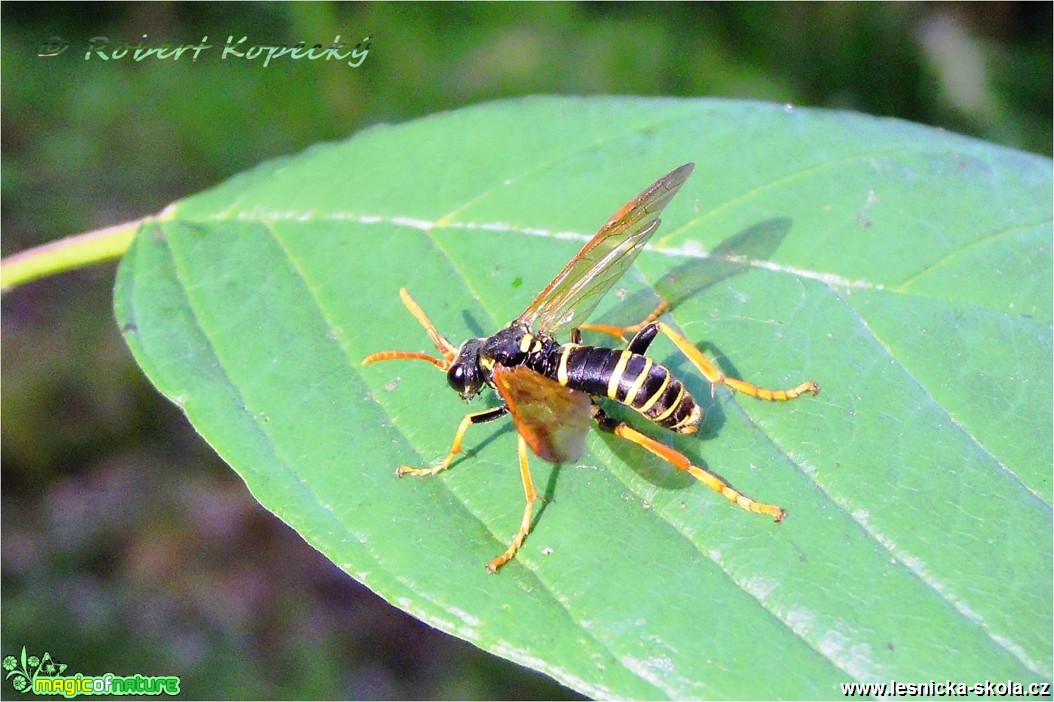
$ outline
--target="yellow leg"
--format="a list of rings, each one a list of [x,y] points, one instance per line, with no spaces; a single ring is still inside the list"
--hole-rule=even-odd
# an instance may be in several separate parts
[[[628,326],[619,326],[596,324],[584,324],[579,327],[580,330],[602,333],[613,337],[622,341],[626,341],[629,336],[635,334],[648,324],[654,321],[665,312],[669,309],[669,304],[664,300],[643,320],[636,324]]]
[[[771,516],[778,522],[784,518],[786,512],[778,506],[757,502],[737,491],[713,473],[692,463],[688,458],[679,452],[639,432],[623,423],[618,423],[611,430],[617,435],[635,443],[668,462],[680,470],[687,472],[711,489],[742,508],[748,511]]]
[[[713,386],[720,384],[740,393],[756,398],[769,401],[787,401],[808,393],[816,396],[821,388],[812,381],[806,381],[793,388],[776,390],[760,387],[743,380],[726,376],[715,363],[708,358],[686,338],[663,322],[657,322],[658,329],[669,338],[688,359],[706,378]]]
[[[793,388],[776,390],[760,387],[743,380],[726,376],[713,361],[709,359],[681,334],[663,322],[657,322],[656,327],[672,341],[712,385],[724,385],[737,392],[760,399],[771,401],[784,401],[796,398],[806,393],[818,394],[820,387],[812,381],[806,381]],[[637,324],[623,327],[619,326],[595,324],[584,324],[575,331],[581,330],[602,333],[624,341],[630,334],[635,334],[656,320],[669,309],[669,304],[663,300],[644,320]],[[573,336],[572,341],[578,342]]]
[[[526,499],[526,503],[520,527],[514,539],[505,552],[488,563],[486,568],[489,573],[496,573],[498,569],[512,559],[516,552],[520,549],[531,529],[531,519],[534,504],[537,500],[537,494],[530,474],[528,462],[527,446],[523,436],[518,435],[518,452],[520,472]]]
[[[396,471],[396,476],[412,475],[417,476],[434,475],[448,468],[457,455],[461,452],[461,446],[463,438],[469,426],[495,419],[504,415],[508,411],[504,406],[466,415],[462,420],[457,430],[451,450],[445,458],[436,466],[424,469],[401,466]]]

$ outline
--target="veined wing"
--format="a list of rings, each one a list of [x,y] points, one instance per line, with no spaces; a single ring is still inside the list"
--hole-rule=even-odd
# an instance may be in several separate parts
[[[534,300],[516,320],[537,331],[554,334],[562,329],[585,322],[602,297],[623,274],[660,224],[659,215],[694,169],[694,164],[688,163],[668,173],[615,213],[609,220]]]
[[[499,365],[494,368],[493,378],[496,388],[509,409],[517,430],[536,455],[550,462],[563,463],[576,460],[582,453],[591,418],[591,400],[589,395],[561,385],[556,381],[525,367],[507,368]]]

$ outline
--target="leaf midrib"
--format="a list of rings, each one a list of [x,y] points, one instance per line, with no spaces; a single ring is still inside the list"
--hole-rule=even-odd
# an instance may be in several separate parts
[[[756,269],[785,274],[818,281],[833,288],[851,288],[869,289],[892,295],[947,303],[945,298],[901,289],[902,283],[880,283],[863,279],[848,279],[836,274],[780,264],[765,260],[725,256],[704,251],[692,251],[681,248],[667,248],[649,244],[644,247],[643,251],[676,259],[709,259],[746,265]],[[442,227],[435,221],[414,219],[409,217],[342,213],[317,217],[314,221],[351,223],[368,226],[375,225],[402,227],[425,233],[431,237],[437,231],[455,229],[474,231],[499,231],[504,234],[587,242],[593,235],[567,231],[554,231],[537,228],[526,229],[503,223],[450,223]],[[1004,315],[1009,318],[1036,321],[1034,317],[1023,313],[1016,313],[971,301],[959,301],[955,303],[966,309],[980,309]],[[286,211],[280,216],[254,217],[249,220],[266,226],[289,221],[303,222],[306,213]],[[236,220],[242,218],[217,215],[200,218],[189,218],[180,220],[189,223]],[[485,299],[478,291],[474,290],[477,299]]]

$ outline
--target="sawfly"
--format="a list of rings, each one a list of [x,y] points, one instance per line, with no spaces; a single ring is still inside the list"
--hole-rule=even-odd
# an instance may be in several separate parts
[[[677,377],[645,354],[659,333],[665,335],[709,382],[761,400],[786,401],[820,389],[812,380],[784,390],[770,390],[727,375],[678,331],[659,319],[669,308],[664,301],[639,324],[623,327],[585,323],[599,301],[624,273],[660,225],[660,214],[691,174],[695,164],[688,163],[668,173],[619,210],[512,323],[492,336],[471,339],[456,347],[442,335],[404,288],[399,291],[402,302],[425,330],[442,357],[407,351],[384,351],[369,355],[363,364],[394,360],[424,360],[446,372],[449,385],[468,401],[489,387],[498,392],[502,405],[466,415],[457,429],[449,454],[433,468],[399,467],[397,475],[434,475],[448,468],[460,451],[467,427],[511,415],[518,434],[518,457],[526,504],[518,532],[506,550],[486,565],[491,574],[512,559],[529,534],[534,504],[538,499],[528,466],[528,448],[547,462],[564,463],[576,460],[583,450],[589,424],[633,442],[685,472],[745,510],[783,520],[783,508],[753,500],[674,449],[607,415],[595,398],[606,398],[630,407],[657,425],[682,434],[696,433],[702,420],[703,410]],[[582,330],[597,332],[623,340],[633,334],[625,350],[582,344]],[[556,335],[568,330],[570,342],[560,343]]]

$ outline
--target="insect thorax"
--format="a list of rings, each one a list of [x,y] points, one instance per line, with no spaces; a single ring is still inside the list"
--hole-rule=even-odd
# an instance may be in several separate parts
[[[513,324],[485,340],[480,350],[480,364],[489,379],[495,363],[509,368],[525,366],[543,375],[555,379],[555,369],[559,359],[561,345],[546,335],[535,335],[525,325]]]

